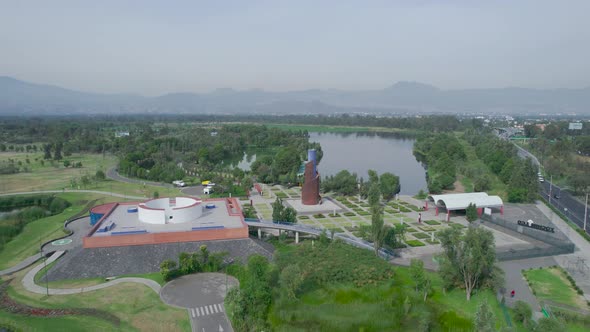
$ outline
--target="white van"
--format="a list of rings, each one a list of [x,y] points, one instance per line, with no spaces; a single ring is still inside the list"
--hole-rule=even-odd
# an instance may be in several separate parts
[[[203,194],[209,195],[210,194],[214,192],[212,191],[214,191],[212,187],[206,187],[204,188],[203,189]]]

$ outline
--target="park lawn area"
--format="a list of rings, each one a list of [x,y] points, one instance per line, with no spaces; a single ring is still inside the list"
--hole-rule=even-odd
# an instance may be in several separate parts
[[[128,183],[107,179],[104,181],[94,182],[87,187],[80,189],[96,190],[115,193],[132,196],[145,197],[149,198],[153,197],[154,192],[158,192],[159,197],[166,197],[183,195],[179,188],[171,187],[163,187],[139,184],[137,183]]]
[[[65,331],[64,327],[67,327],[67,331],[78,332],[86,332],[90,329],[98,331],[119,331],[120,329],[109,322],[95,317],[85,316],[76,316],[72,315],[47,318],[13,314],[0,310],[0,326],[5,325],[15,328],[18,331],[28,332],[45,331]]]
[[[70,179],[75,178],[80,179],[83,175],[94,176],[97,170],[102,170],[106,173],[107,169],[115,165],[117,161],[116,156],[106,154],[103,159],[103,154],[82,154],[76,153],[59,161],[45,160],[42,166],[40,162],[43,158],[43,152],[33,153],[8,153],[4,152],[0,154],[0,160],[14,159],[18,161],[22,161],[23,165],[30,167],[31,172],[5,175],[0,175],[0,191],[4,193],[28,191],[49,190],[59,190],[70,187]],[[63,167],[64,160],[68,160],[73,163],[82,162],[82,168]],[[27,155],[31,163],[27,165],[25,162]]]
[[[117,328],[109,322],[91,317],[80,315],[76,317],[81,330],[94,330],[98,328],[87,324],[98,320],[100,326],[105,325],[106,330],[158,330],[183,331],[190,330],[190,324],[186,310],[172,307],[163,303],[155,292],[147,286],[131,283],[124,283],[100,290],[74,295],[54,295],[47,297],[46,295],[31,293],[25,290],[20,281],[29,268],[18,273],[7,289],[8,295],[17,302],[35,307],[48,308],[93,308],[110,312],[121,319],[121,325]],[[28,319],[21,319],[16,326],[20,329],[28,326]],[[54,331],[64,331],[64,324],[61,328]],[[41,320],[51,320],[54,318],[41,318]],[[43,331],[51,331],[51,329],[42,328]],[[18,317],[18,315],[6,314],[9,316]],[[65,325],[70,331],[69,325]],[[73,325],[75,329],[79,325]]]
[[[575,291],[570,282],[559,268],[551,267],[547,268],[537,269],[522,271],[534,293],[539,300],[548,300],[572,306],[585,308],[587,305],[580,295]]]
[[[31,172],[5,175],[0,175],[0,192],[7,193],[29,191],[52,190],[75,189],[97,190],[133,196],[150,197],[157,191],[160,196],[175,196],[180,194],[180,189],[172,187],[163,187],[121,182],[107,179],[99,182],[93,182],[85,187],[81,185],[81,177],[86,175],[92,179],[98,169],[106,173],[108,169],[117,164],[117,157],[110,155],[94,154],[72,154],[72,156],[66,157],[61,161],[55,161],[45,160],[41,166],[42,153],[31,154],[23,153],[0,153],[0,160],[6,160],[10,158],[17,160],[21,160],[23,164],[31,168]],[[64,167],[63,160],[68,160],[73,163],[80,162],[84,165],[80,168]],[[72,189],[71,185],[71,179],[76,179],[78,186]],[[28,155],[32,164],[24,164]],[[39,161],[34,161],[35,157]]]
[[[73,204],[60,214],[37,220],[26,224],[22,232],[5,245],[2,251],[0,251],[0,269],[4,269],[14,265],[28,257],[38,253],[40,244],[59,237],[65,235],[62,229],[64,221],[83,210],[88,202],[95,199],[99,199],[96,204],[122,200],[121,198],[87,193],[64,193],[56,195],[67,200]]]

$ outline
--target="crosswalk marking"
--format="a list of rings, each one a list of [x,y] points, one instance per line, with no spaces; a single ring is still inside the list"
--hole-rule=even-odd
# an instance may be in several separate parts
[[[221,304],[204,305],[199,307],[194,308],[190,308],[190,312],[193,319],[198,317],[210,315],[224,312],[224,308],[223,303],[219,303]]]

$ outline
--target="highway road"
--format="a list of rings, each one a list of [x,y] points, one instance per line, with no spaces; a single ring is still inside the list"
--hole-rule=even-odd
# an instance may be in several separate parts
[[[564,214],[569,220],[573,222],[581,228],[584,228],[585,205],[578,200],[565,190],[553,184],[547,179],[543,183],[539,183],[540,194],[556,208]],[[531,158],[534,164],[540,168],[540,164],[537,158],[529,152],[516,144],[514,144],[518,150],[518,155],[522,158]],[[589,233],[590,225],[587,225],[586,233]],[[590,217],[587,218],[586,222],[590,221]]]
[[[581,228],[585,227],[584,226],[585,205],[575,198],[568,192],[553,184],[546,180],[545,182],[540,184],[541,195],[550,202],[552,206],[553,206],[563,213],[569,220],[573,222]],[[586,233],[589,233],[590,225],[587,225]],[[590,222],[590,217],[587,217],[587,223]],[[551,191],[551,197],[549,194]]]

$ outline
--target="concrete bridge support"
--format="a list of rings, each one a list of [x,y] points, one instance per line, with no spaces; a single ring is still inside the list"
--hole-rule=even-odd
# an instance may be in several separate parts
[[[298,244],[299,242],[299,232],[295,232],[295,243]]]
[[[258,235],[258,239],[261,239],[262,238],[262,234],[260,233],[262,233],[260,228],[259,227],[257,231]]]

